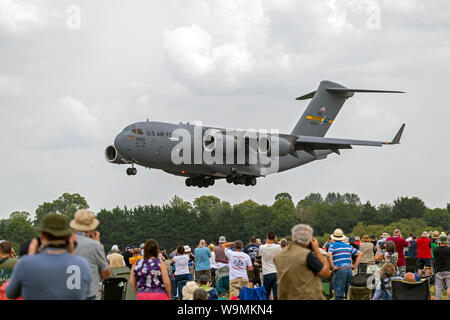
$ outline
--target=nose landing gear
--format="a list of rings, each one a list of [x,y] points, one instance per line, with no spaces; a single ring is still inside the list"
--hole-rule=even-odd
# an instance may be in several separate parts
[[[132,175],[136,175],[137,173],[137,169],[133,167],[131,168],[127,168],[126,171],[127,175],[131,176]]]

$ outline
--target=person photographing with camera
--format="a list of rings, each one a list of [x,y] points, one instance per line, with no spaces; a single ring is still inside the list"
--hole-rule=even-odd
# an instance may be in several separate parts
[[[76,237],[73,230],[68,227],[66,219],[61,214],[51,213],[44,216],[39,228],[40,234],[39,242],[36,238],[32,241],[28,252],[28,256],[22,257],[15,266],[9,283],[6,289],[6,297],[9,299],[15,299],[21,296],[25,300],[82,300],[86,299],[88,293],[91,280],[91,271],[85,258],[79,257],[73,255],[76,245]]]
[[[100,233],[96,230],[99,224],[99,220],[97,220],[92,212],[86,209],[80,209],[75,214],[74,218],[70,223],[71,228],[76,231],[78,245],[75,250],[75,255],[83,257],[88,261],[92,274],[92,278],[89,292],[87,298],[89,300],[96,300],[102,280],[110,277],[111,273],[107,259],[104,250],[103,246],[100,242]]]
[[[278,282],[278,300],[324,300],[325,298],[322,292],[322,278],[330,278],[330,271],[328,263],[320,251],[318,241],[313,237],[313,230],[311,226],[304,224],[298,224],[291,229],[292,241],[288,246],[275,256],[274,261],[276,267]]]

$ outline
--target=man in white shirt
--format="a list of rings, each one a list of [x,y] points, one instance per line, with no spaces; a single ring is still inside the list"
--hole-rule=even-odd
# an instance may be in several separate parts
[[[234,296],[239,296],[240,290],[244,287],[249,287],[249,281],[247,271],[252,271],[253,269],[252,263],[250,258],[248,254],[242,252],[243,246],[243,242],[239,240],[234,242],[230,242],[222,244],[222,246],[225,250],[225,254],[228,258],[229,274],[229,282],[230,294]],[[231,250],[230,247],[234,245],[235,251]]]
[[[277,236],[273,231],[269,231],[266,238],[266,243],[260,246],[259,251],[262,259],[262,263],[263,285],[269,297],[272,290],[273,292],[273,299],[276,300],[277,298],[277,271],[276,267],[274,263],[274,258],[277,254],[281,252],[281,246],[278,244],[276,244],[277,240]]]

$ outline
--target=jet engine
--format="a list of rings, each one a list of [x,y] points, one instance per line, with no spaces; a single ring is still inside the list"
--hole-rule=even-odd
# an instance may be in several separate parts
[[[105,149],[105,157],[108,162],[118,164],[126,164],[127,162],[123,160],[124,158],[117,150],[112,144]]]
[[[258,139],[258,152],[262,154],[270,157],[276,155],[280,156],[284,156],[289,154],[295,151],[295,148],[293,144],[287,140],[283,138],[271,136],[263,136]]]
[[[210,152],[214,151],[215,150],[217,141],[214,135],[212,134],[206,134],[203,139],[203,147],[205,151]]]

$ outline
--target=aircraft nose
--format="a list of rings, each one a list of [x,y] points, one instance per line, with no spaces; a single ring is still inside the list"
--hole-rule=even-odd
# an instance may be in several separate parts
[[[114,145],[118,152],[124,155],[126,155],[128,150],[127,149],[127,145],[128,139],[126,135],[122,132],[117,135],[114,141]]]

